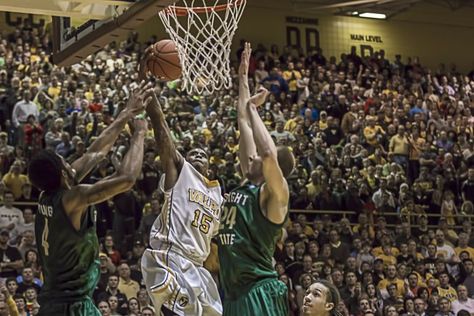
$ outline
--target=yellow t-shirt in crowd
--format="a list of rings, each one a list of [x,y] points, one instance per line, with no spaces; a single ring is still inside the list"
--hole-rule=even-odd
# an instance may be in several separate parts
[[[213,135],[210,129],[206,128],[202,129],[201,133],[204,135],[206,142],[207,144],[213,137]]]
[[[308,192],[308,196],[310,200],[313,200],[322,190],[321,185],[314,185],[312,182],[306,185],[306,187]]]
[[[440,297],[444,297],[450,300],[450,302],[456,301],[458,297],[457,294],[456,290],[450,286],[446,289],[445,289],[441,287],[437,287],[438,292]]]
[[[416,273],[418,277],[418,286],[427,287],[427,283],[429,279],[433,278],[432,274],[428,273],[425,273],[425,277],[424,277],[420,274],[418,272],[414,271],[415,275]],[[421,259],[425,258],[421,255],[422,254],[417,253],[417,260],[421,260]],[[422,257],[419,259],[418,258],[418,254]]]
[[[324,129],[328,128],[328,124],[327,121],[324,121],[320,120],[319,122],[319,126],[320,130],[326,130]]]
[[[379,290],[387,290],[387,286],[391,284],[396,284],[397,288],[397,296],[405,296],[405,284],[403,280],[396,278],[395,280],[383,279],[379,282],[377,286]]]
[[[302,76],[300,72],[296,70],[294,70],[290,71],[288,70],[283,72],[283,77],[288,83],[289,91],[293,92],[297,91],[297,80],[302,78]]]
[[[463,248],[457,247],[453,249],[458,257],[460,256],[461,252],[465,251],[469,253],[469,257],[472,259],[474,259],[474,248],[467,246],[469,247]]]
[[[391,153],[400,155],[404,155],[408,156],[410,147],[406,136],[401,137],[397,134],[392,137],[390,141],[389,150]]]
[[[139,290],[140,290],[140,286],[139,283],[133,280],[129,280],[127,283],[124,279],[120,278],[119,281],[118,290],[122,293],[126,295],[128,297],[135,297]]]
[[[22,194],[22,188],[24,184],[28,182],[28,178],[26,175],[22,174],[16,175],[10,172],[7,172],[3,177],[3,181],[7,188],[13,193],[15,200],[20,198]]]
[[[374,257],[378,257],[384,254],[383,253],[382,247],[376,247],[372,249],[372,254]],[[398,248],[394,247],[392,247],[391,251],[392,255],[396,257],[397,256],[399,255],[399,251]]]
[[[54,100],[58,98],[61,91],[61,88],[59,86],[55,87],[51,86],[52,87],[49,87],[47,92],[50,97],[54,99]]]
[[[371,145],[376,145],[379,143],[378,142],[375,136],[379,133],[385,134],[384,130],[378,125],[373,126],[375,127],[371,127],[369,126],[365,127],[363,132],[367,143]]]
[[[287,131],[292,132],[296,129],[297,123],[295,119],[290,119],[285,123],[284,130]]]
[[[397,262],[396,258],[392,255],[387,255],[383,254],[376,257],[383,260],[384,265],[395,265]]]

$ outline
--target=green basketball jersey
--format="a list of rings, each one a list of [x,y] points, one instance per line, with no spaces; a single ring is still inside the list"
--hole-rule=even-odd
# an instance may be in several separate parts
[[[43,192],[39,199],[38,210],[35,221],[35,229],[38,252],[44,275],[44,285],[38,298],[42,301],[51,301],[68,302],[78,300],[87,296],[91,297],[99,279],[98,240],[96,232],[96,210],[92,207],[88,209],[82,220],[81,227],[79,231],[74,228],[63,207],[62,200],[64,191],[59,191],[50,195]]]
[[[276,278],[277,275],[273,267],[272,262],[275,246],[280,234],[282,226],[270,222],[264,215],[259,205],[259,199],[260,187],[247,183],[231,192],[224,205],[222,213],[218,239],[220,268],[220,281],[224,290],[226,299],[233,299],[246,293],[256,282],[268,278]]]

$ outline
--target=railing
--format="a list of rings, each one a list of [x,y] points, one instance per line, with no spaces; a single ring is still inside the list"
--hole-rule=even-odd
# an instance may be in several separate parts
[[[25,207],[30,206],[34,208],[37,206],[37,202],[12,202],[13,206],[20,207]],[[36,209],[32,210],[35,211],[35,210]]]
[[[359,214],[353,211],[323,210],[305,210],[291,209],[289,213],[295,214],[318,215],[339,215],[343,217],[347,217]],[[374,215],[374,222],[376,222],[376,218],[382,216],[387,219],[387,227],[394,227],[398,226],[394,220],[400,218],[400,214],[396,212],[385,212]],[[438,214],[429,213],[425,213],[428,218],[440,217],[444,217],[444,215]],[[469,218],[472,222],[474,218],[474,214],[472,215],[462,215],[463,218]],[[438,228],[440,225],[428,225],[429,228]],[[460,225],[451,227],[457,229],[463,227]],[[351,223],[351,225],[355,225],[358,223]],[[417,225],[411,225],[415,227],[419,225]]]
[[[353,211],[323,210],[305,210],[291,209],[289,213],[296,214],[319,215],[338,215],[344,217],[352,216],[359,214]],[[388,227],[396,227],[395,220],[397,218],[399,218],[399,213],[395,212],[383,212],[385,213],[380,213],[374,216],[375,221],[377,217],[382,216],[386,218]],[[36,211],[35,206],[38,204],[35,202],[14,202],[13,205],[17,207],[32,207],[34,212]],[[426,214],[428,218],[439,217],[444,216],[440,214],[427,213]],[[473,222],[474,215],[463,215],[464,218],[468,218]],[[429,228],[437,228],[439,225],[428,225]],[[452,228],[459,228],[463,227],[459,225]],[[351,225],[356,225],[356,223],[351,223]],[[412,226],[417,226],[416,224]]]

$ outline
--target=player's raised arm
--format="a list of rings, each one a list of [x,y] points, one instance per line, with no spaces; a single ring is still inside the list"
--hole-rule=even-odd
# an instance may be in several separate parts
[[[138,90],[134,93],[132,95],[128,101],[126,108],[122,111],[111,125],[107,127],[91,145],[83,156],[72,163],[71,167],[76,170],[76,181],[80,182],[98,163],[104,159],[128,121],[144,110],[144,104],[146,95],[150,85],[143,82],[140,85]]]
[[[139,80],[146,80],[149,70],[147,66],[147,61],[152,51],[152,46],[150,46],[145,49],[145,50],[142,57],[140,58],[139,69],[138,74]]]
[[[265,183],[262,189],[262,197],[260,201],[261,206],[270,221],[274,223],[280,224],[284,222],[286,218],[288,210],[289,194],[289,190],[287,182],[281,169],[279,163],[278,151],[272,139],[258,113],[256,106],[251,98],[248,104],[248,111],[253,133],[253,137],[259,154],[262,159],[262,167]],[[293,167],[294,161],[291,154],[286,147],[282,155],[288,164],[289,174]],[[261,98],[263,93],[265,95],[269,92],[264,89],[259,92]]]
[[[254,143],[247,110],[247,103],[250,99],[250,95],[248,79],[249,60],[252,52],[250,43],[246,43],[241,57],[241,61],[239,69],[239,95],[237,108],[238,112],[238,127],[240,132],[239,143],[239,159],[242,173],[245,177],[248,172],[249,158],[257,155],[257,151]]]
[[[151,101],[146,110],[150,118],[154,130],[158,153],[165,172],[165,180],[164,189],[167,190],[171,189],[177,181],[180,172],[183,165],[184,159],[177,150],[173,141],[171,135],[167,122],[160,103],[155,93],[151,91]]]
[[[131,189],[135,183],[140,173],[142,168],[144,145],[144,140],[147,130],[147,122],[143,119],[136,119],[134,122],[134,133],[131,139],[129,149],[116,173],[111,176],[100,181],[92,185],[80,185],[72,187],[63,197],[63,204],[65,209],[69,216],[73,216],[78,213],[82,214],[87,206],[99,203],[107,200],[120,193],[125,192]]]

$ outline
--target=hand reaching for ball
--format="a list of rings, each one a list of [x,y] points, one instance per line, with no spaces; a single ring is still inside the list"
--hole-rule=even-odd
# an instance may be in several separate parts
[[[162,105],[161,105],[160,101],[157,96],[155,92],[155,91],[152,90],[147,93],[147,100],[149,100],[149,101],[146,106],[146,109],[150,116],[150,113],[148,112],[155,110],[159,112],[159,113],[163,113]]]
[[[141,81],[145,80],[148,78],[149,70],[147,64],[148,61],[152,54],[152,52],[153,46],[150,46],[145,49],[144,54],[141,59],[139,65],[138,74],[140,82]]]
[[[142,81],[139,86],[132,94],[129,99],[127,104],[126,109],[132,113],[132,115],[137,115],[144,111],[147,105],[150,101],[148,96],[149,92],[153,90],[152,88],[152,84]]]
[[[248,76],[248,70],[250,61],[250,57],[252,52],[251,44],[247,42],[246,41],[244,49],[241,56],[241,61],[239,69],[239,75],[242,76]]]

